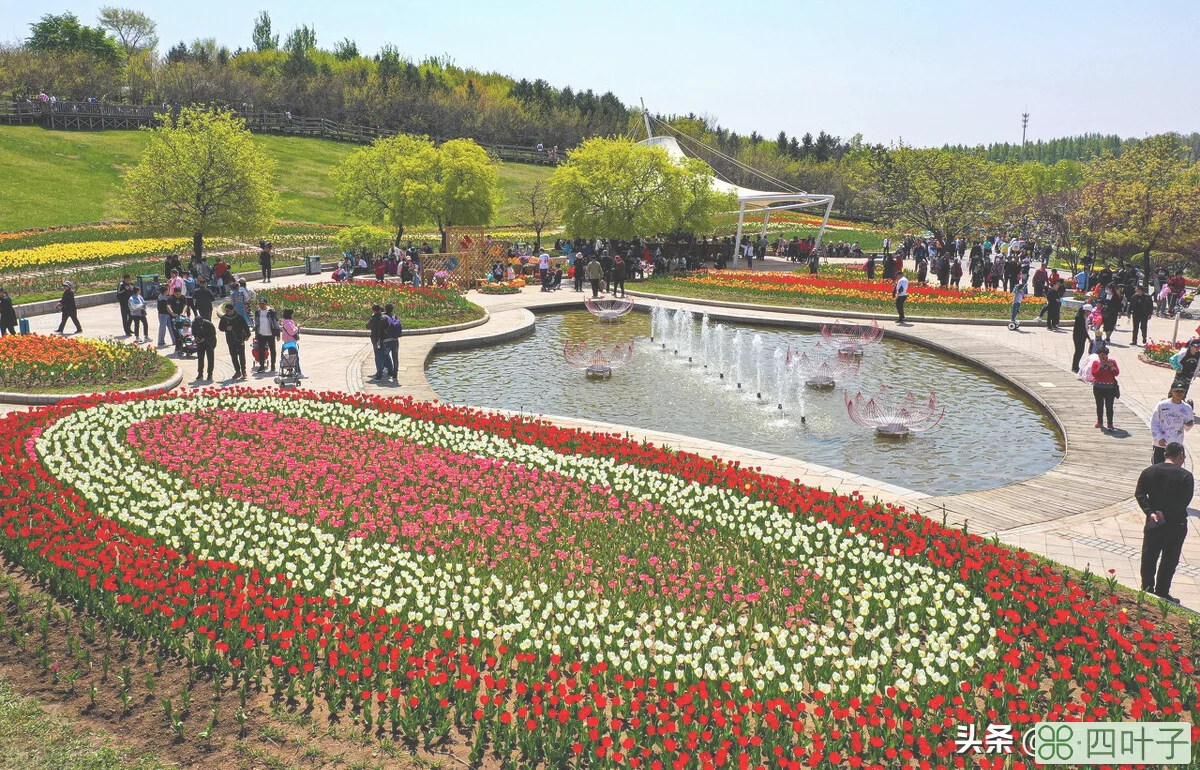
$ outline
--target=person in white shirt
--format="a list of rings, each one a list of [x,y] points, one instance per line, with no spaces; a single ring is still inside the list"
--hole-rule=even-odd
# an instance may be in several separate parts
[[[542,250],[538,259],[538,265],[541,285],[544,289],[547,285],[547,281],[550,264],[550,258],[546,251]]]
[[[1159,402],[1153,411],[1150,424],[1153,444],[1152,464],[1159,464],[1165,460],[1165,450],[1167,445],[1173,442],[1185,444],[1184,433],[1194,425],[1194,412],[1192,407],[1183,400],[1186,393],[1182,386],[1173,385],[1168,398]]]
[[[898,315],[898,324],[905,323],[904,307],[907,297],[909,284],[908,279],[904,276],[901,270],[897,275],[896,281],[893,292],[895,297],[895,302]]]

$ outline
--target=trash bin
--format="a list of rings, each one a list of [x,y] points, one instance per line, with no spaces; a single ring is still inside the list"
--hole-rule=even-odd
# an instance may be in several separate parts
[[[22,335],[27,335],[31,333],[30,322],[28,318],[19,318],[19,333]]]
[[[152,275],[138,275],[138,286],[141,291],[144,300],[148,302],[157,300],[160,294],[159,277],[156,273]]]
[[[314,254],[306,257],[306,275],[319,275],[322,271],[322,257],[318,254]]]

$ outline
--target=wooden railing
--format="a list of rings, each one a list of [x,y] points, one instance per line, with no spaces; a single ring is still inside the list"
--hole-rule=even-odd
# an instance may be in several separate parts
[[[0,123],[41,125],[49,129],[68,130],[128,130],[158,123],[156,113],[173,110],[168,106],[148,106],[82,102],[0,102]],[[284,112],[234,110],[234,114],[245,121],[249,131],[259,133],[309,137],[361,144],[368,144],[381,137],[391,136],[401,133],[393,129],[336,122],[325,118],[299,116]],[[565,153],[520,146],[480,142],[482,146],[500,161],[547,165],[554,165],[565,159]],[[433,137],[436,143],[443,143],[448,137]]]

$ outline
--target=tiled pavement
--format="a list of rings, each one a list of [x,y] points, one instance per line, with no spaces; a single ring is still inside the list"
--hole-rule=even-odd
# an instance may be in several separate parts
[[[1117,418],[1120,435],[1107,435],[1093,429],[1094,409],[1089,389],[1070,375],[1071,337],[1068,318],[1068,326],[1056,333],[1028,323],[1015,333],[1002,326],[930,324],[888,328],[889,332],[946,348],[986,366],[1023,387],[1048,406],[1064,430],[1068,450],[1065,462],[1045,475],[987,492],[932,498],[905,489],[796,460],[686,437],[619,427],[635,438],[661,442],[704,455],[718,454],[805,483],[900,503],[940,519],[943,503],[952,524],[965,517],[972,532],[996,533],[1002,540],[1080,569],[1089,569],[1103,575],[1112,569],[1123,584],[1137,587],[1142,517],[1131,499],[1133,479],[1150,457],[1147,417],[1170,383],[1170,372],[1136,360],[1137,349],[1128,345],[1129,323],[1124,320],[1114,337],[1114,358],[1121,367],[1122,397]],[[399,383],[380,385],[366,381],[363,367],[374,367],[369,342],[363,338],[304,336],[301,345],[306,388],[436,398],[424,375],[424,363],[435,347],[480,337],[523,333],[533,321],[528,310],[580,302],[581,296],[568,290],[548,295],[530,288],[515,296],[470,295],[472,300],[488,308],[492,315],[486,325],[445,335],[409,336],[402,341]],[[1200,536],[1188,540],[1173,591],[1188,606],[1200,610]],[[708,307],[710,314],[733,320],[810,326],[821,321],[821,314],[797,316],[767,311]],[[80,311],[86,335],[107,336],[120,332],[118,313],[111,305]],[[218,345],[216,387],[228,387],[229,361]],[[1150,327],[1152,339],[1171,339],[1172,321],[1154,318]],[[57,315],[31,318],[33,330],[48,334],[57,326]],[[569,426],[613,430],[611,426],[550,416],[553,421]],[[328,280],[328,276],[278,279],[279,285]],[[184,361],[184,388],[193,387],[194,362]],[[262,375],[244,384],[259,388],[275,387],[270,377]],[[1200,452],[1200,432],[1188,436],[1188,452]],[[1181,336],[1191,333],[1191,323],[1181,324]],[[0,413],[14,409],[0,404]]]

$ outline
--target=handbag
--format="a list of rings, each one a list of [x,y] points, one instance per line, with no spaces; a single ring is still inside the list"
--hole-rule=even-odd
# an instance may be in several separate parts
[[[1114,379],[1114,399],[1120,399],[1121,396],[1119,382]]]

